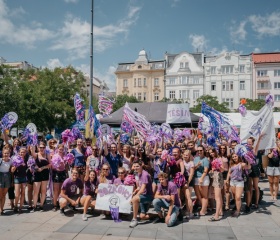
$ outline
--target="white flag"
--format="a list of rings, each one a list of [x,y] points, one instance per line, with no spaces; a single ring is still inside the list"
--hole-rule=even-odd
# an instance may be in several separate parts
[[[185,104],[168,104],[167,111],[166,123],[191,123],[191,119],[190,114],[189,107],[187,103],[183,103]]]
[[[251,111],[247,111],[246,115],[241,119],[240,138],[242,143],[246,142],[248,138],[252,136],[253,137],[257,140],[262,132],[266,135],[261,139],[259,147],[259,150],[264,149],[269,149],[275,147],[276,143],[276,139],[274,125],[273,111],[271,107],[267,104],[265,104],[265,105],[260,111],[256,112]]]

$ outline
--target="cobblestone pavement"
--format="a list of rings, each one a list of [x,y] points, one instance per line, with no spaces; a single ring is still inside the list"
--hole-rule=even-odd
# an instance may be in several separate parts
[[[82,221],[82,215],[74,213],[68,209],[66,216],[62,216],[57,212],[50,211],[30,213],[26,209],[21,215],[15,215],[11,210],[7,210],[7,215],[0,217],[0,240],[9,240],[17,239],[26,240],[56,239],[65,240],[71,239],[80,240],[91,240],[100,239],[104,240],[108,239],[113,240],[136,240],[165,239],[171,240],[174,239],[193,239],[200,240],[213,239],[217,240],[222,239],[257,240],[261,239],[266,240],[280,240],[280,200],[274,201],[270,201],[268,185],[268,181],[264,181],[259,184],[264,191],[264,196],[259,209],[247,215],[243,214],[238,218],[230,218],[230,212],[225,212],[224,216],[220,221],[214,222],[209,222],[210,215],[187,221],[179,222],[176,226],[168,228],[164,223],[154,224],[150,222],[143,222],[133,229],[129,228],[130,218],[119,223],[117,223],[99,216],[90,217],[87,221]],[[6,208],[9,208],[7,200]],[[50,209],[51,205],[47,207]]]

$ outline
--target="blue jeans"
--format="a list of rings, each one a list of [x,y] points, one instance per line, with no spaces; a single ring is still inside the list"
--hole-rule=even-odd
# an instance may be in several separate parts
[[[158,199],[158,198],[153,200],[153,204],[154,208],[157,213],[161,212],[161,210],[162,208],[167,209],[169,209],[170,204],[164,199]],[[179,212],[179,207],[173,205],[173,207],[170,218],[169,222],[167,224],[168,228],[169,227],[173,226],[176,222],[177,220],[177,216]]]

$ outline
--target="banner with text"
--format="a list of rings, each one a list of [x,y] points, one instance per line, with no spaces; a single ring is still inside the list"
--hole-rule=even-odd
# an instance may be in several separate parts
[[[167,111],[166,123],[191,123],[191,118],[190,116],[189,105],[186,103],[182,104],[168,104]]]
[[[130,202],[132,197],[133,187],[133,186],[118,185],[102,183],[98,185],[98,191],[95,208],[101,210],[109,211],[113,209],[118,209],[118,212],[123,213],[130,213],[131,211],[131,206]]]

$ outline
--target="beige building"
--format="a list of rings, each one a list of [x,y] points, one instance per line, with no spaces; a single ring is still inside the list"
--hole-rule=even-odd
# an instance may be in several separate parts
[[[139,55],[135,62],[129,63],[119,63],[116,72],[116,95],[122,95],[126,94],[130,96],[135,96],[139,101],[150,102],[154,102],[162,100],[165,97],[164,92],[165,92],[164,87],[165,65],[165,61],[163,60],[153,61],[148,59],[146,52],[143,50],[139,52]]]

